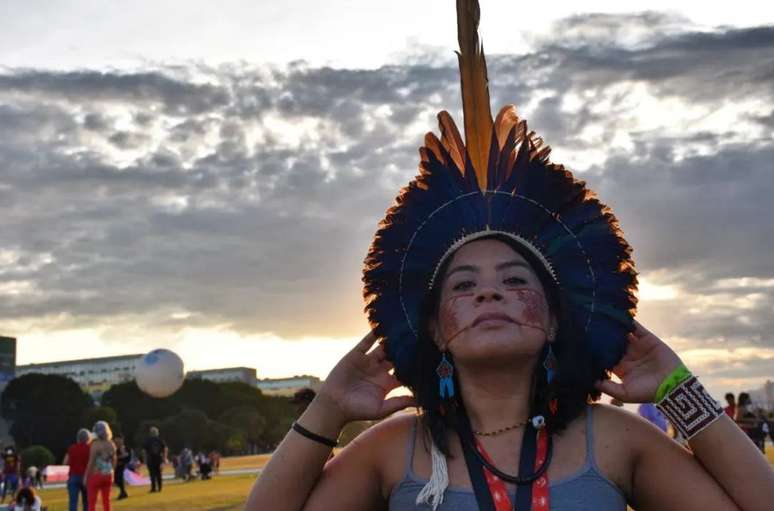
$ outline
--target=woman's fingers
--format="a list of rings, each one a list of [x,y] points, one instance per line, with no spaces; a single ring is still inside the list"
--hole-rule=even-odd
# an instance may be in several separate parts
[[[400,410],[413,406],[416,406],[416,402],[413,396],[396,396],[385,400],[382,405],[381,416],[385,417]]]
[[[353,349],[353,351],[358,351],[364,354],[366,354],[373,345],[376,342],[377,338],[373,330],[372,330],[363,337]]]
[[[595,383],[595,387],[602,392],[609,395],[622,401],[627,401],[628,395],[625,388],[622,384],[614,382],[611,380],[600,380]]]
[[[386,372],[390,372],[394,369],[394,365],[390,361],[386,360],[384,360],[380,362],[380,368]]]

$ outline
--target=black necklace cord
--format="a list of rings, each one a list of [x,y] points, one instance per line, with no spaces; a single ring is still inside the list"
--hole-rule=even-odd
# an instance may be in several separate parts
[[[542,476],[547,470],[552,459],[553,449],[553,444],[551,435],[549,434],[547,440],[547,448],[546,459],[539,468],[532,473],[524,476],[519,475],[515,476],[504,472],[500,470],[484,458],[475,446],[475,442],[473,436],[467,417],[460,417],[458,421],[460,437],[463,443],[468,443],[472,451],[480,464],[487,468],[493,474],[505,481],[518,485],[525,485],[530,484]],[[537,432],[530,421],[525,429],[525,441],[528,441],[526,437],[529,436],[537,437]],[[532,459],[534,461],[534,453]]]

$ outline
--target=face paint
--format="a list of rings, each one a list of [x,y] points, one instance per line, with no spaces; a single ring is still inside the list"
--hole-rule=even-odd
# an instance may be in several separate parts
[[[445,346],[461,333],[469,327],[460,328],[459,321],[455,307],[455,303],[459,298],[472,296],[472,293],[465,293],[467,294],[454,296],[448,300],[441,306],[439,322],[443,345]],[[450,331],[451,335],[447,335]]]
[[[518,300],[524,305],[520,319],[527,325],[542,329],[546,317],[545,304],[542,294],[536,290],[530,289],[516,289],[514,291]]]

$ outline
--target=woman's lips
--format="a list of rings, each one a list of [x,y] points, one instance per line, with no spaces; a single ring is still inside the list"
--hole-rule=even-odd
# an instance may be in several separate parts
[[[503,313],[486,313],[477,317],[473,323],[473,327],[477,326],[482,323],[495,323],[508,322],[513,323],[514,321],[507,315]]]

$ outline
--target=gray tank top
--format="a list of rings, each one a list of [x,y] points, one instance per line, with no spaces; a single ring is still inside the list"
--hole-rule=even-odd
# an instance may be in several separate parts
[[[602,475],[594,459],[593,449],[592,406],[588,406],[586,417],[586,457],[584,465],[575,473],[567,477],[549,481],[550,507],[551,511],[627,511],[626,503],[623,493],[614,483]],[[407,447],[406,458],[406,469],[404,477],[392,490],[389,501],[389,511],[403,511],[419,509],[432,509],[427,505],[416,506],[415,502],[418,494],[427,482],[415,474],[412,467],[415,444],[417,421],[415,421]],[[468,511],[477,510],[478,506],[472,489],[461,487],[450,486],[445,492],[443,501],[435,511]],[[515,498],[515,490],[510,493],[511,503]]]

